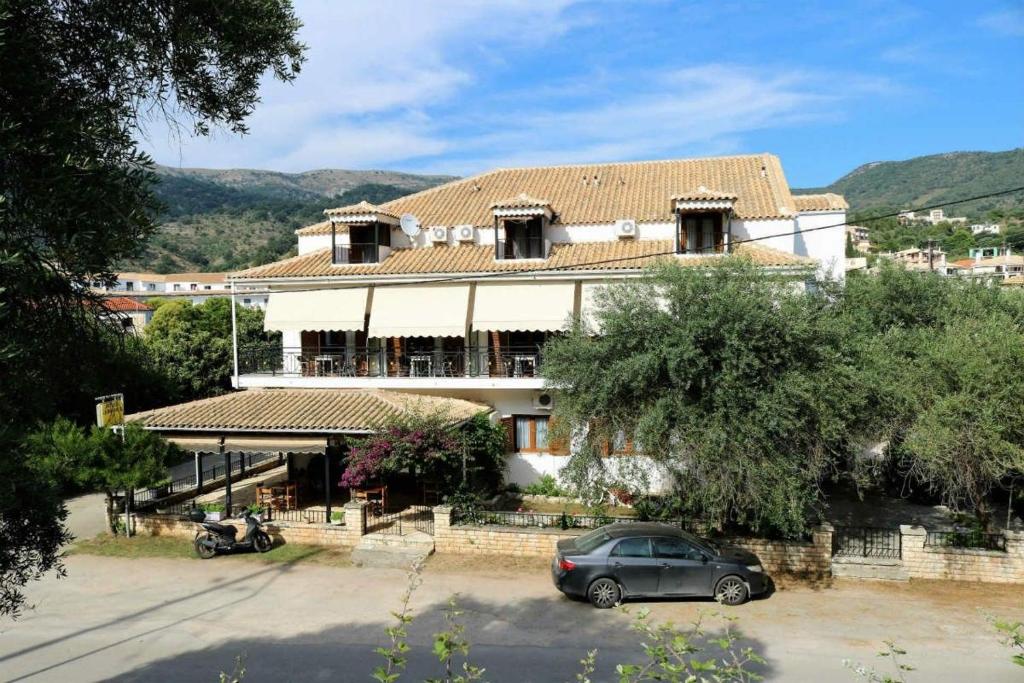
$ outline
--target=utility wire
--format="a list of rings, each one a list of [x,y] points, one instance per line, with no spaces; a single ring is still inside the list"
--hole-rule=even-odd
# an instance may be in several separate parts
[[[380,282],[371,284],[375,288],[446,283],[528,275],[539,273],[563,271],[673,255],[677,253],[700,254],[705,250],[687,250],[681,252],[665,251],[563,265],[531,269],[518,269],[503,271],[492,271],[433,278]],[[906,211],[917,212],[1015,193],[1024,191],[1024,185],[1019,187],[1007,189],[953,201],[949,201],[862,219],[857,222],[868,222],[897,217]],[[736,245],[848,226],[848,222],[844,222],[750,238],[730,240],[729,248]],[[322,291],[328,289],[351,289],[367,287],[368,283],[355,283],[346,286],[334,287],[316,287],[288,289],[287,292],[303,292]],[[273,290],[247,290],[235,290],[235,293],[256,294],[269,294]],[[236,285],[240,282],[233,279],[232,284]]]

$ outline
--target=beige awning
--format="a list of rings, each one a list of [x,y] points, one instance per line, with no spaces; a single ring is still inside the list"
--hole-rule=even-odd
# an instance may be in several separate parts
[[[454,285],[418,286],[397,286],[377,287],[374,292],[368,332],[369,337],[451,336],[462,337],[466,334],[470,288],[468,284]]]
[[[231,452],[239,451],[252,452],[288,452],[321,453],[325,452],[327,441],[326,437],[314,439],[300,438],[290,439],[286,437],[276,436],[261,438],[237,438],[233,437],[225,439],[225,450]],[[202,437],[192,434],[180,436],[168,436],[167,439],[187,451],[217,452],[219,448],[219,437]]]
[[[290,292],[286,291],[274,292],[269,295],[264,321],[264,331],[350,331],[363,329],[367,304],[368,288],[328,289]]]
[[[575,282],[561,282],[543,283],[531,282],[527,283],[481,283],[477,284],[472,321],[474,330],[503,331],[556,331],[564,329],[569,318],[575,311]]]

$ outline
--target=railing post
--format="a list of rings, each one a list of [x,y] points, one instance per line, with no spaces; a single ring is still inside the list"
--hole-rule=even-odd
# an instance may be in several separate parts
[[[239,478],[243,479],[245,475],[246,464],[245,460],[246,456],[246,451],[239,451],[239,461],[240,469]]]
[[[219,450],[223,458],[225,470],[224,476],[225,480],[225,507],[228,516],[231,516],[232,499],[231,478],[230,455],[225,449],[225,439],[221,436],[219,446]]]

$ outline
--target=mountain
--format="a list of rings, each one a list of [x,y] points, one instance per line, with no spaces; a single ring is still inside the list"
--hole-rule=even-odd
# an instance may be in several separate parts
[[[295,246],[294,229],[322,220],[323,209],[368,200],[377,204],[455,179],[451,176],[413,174],[389,171],[362,171],[325,169],[296,173],[243,169],[222,170],[177,168],[158,166],[156,193],[165,208],[159,219],[160,228],[140,257],[121,265],[124,270],[155,270],[159,272],[232,270],[271,261],[290,254]]]
[[[1024,147],[1003,152],[955,152],[918,157],[902,161],[880,161],[862,165],[826,187],[795,191],[800,192],[835,192],[844,195],[855,213],[876,209],[908,209],[981,195],[994,191],[1024,185]],[[1018,209],[1024,206],[1024,192],[945,207],[946,215],[980,218],[988,211],[996,209]]]

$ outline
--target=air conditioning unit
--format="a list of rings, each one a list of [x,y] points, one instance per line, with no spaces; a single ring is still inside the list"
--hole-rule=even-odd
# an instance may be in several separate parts
[[[534,394],[532,404],[536,408],[549,410],[553,408],[553,398],[551,394],[544,392]]]
[[[429,229],[430,239],[432,242],[439,243],[446,243],[448,239],[448,229],[444,226],[434,226]]]
[[[615,229],[616,235],[620,238],[632,238],[636,236],[637,232],[637,228],[636,221],[631,219],[623,219],[615,221]]]
[[[457,225],[454,229],[456,237],[459,242],[472,242],[474,238],[474,229],[473,225],[467,225]]]

